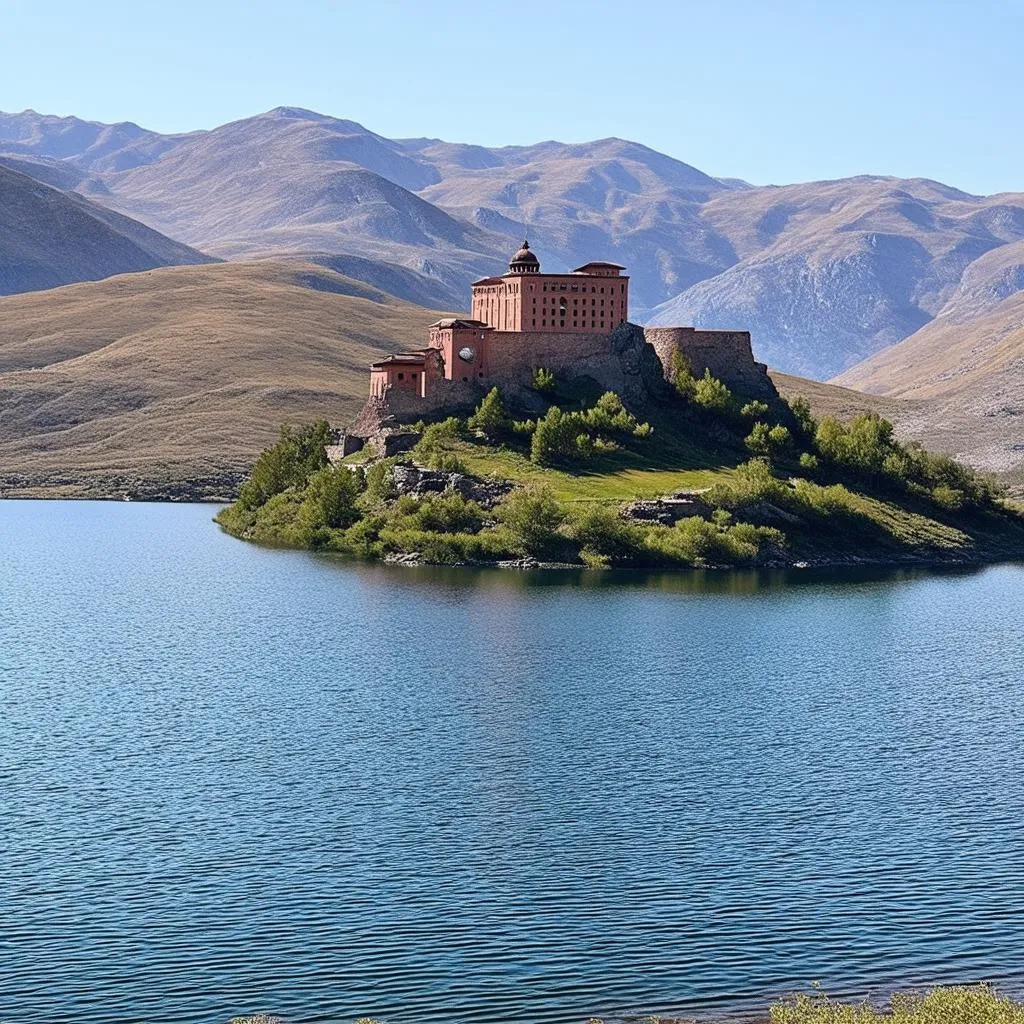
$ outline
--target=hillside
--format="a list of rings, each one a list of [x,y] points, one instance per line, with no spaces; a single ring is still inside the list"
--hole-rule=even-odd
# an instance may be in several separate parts
[[[526,229],[547,270],[563,270],[595,257],[617,260],[630,268],[635,320],[751,329],[759,358],[786,371],[828,379],[923,328],[937,317],[974,318],[1021,287],[1024,277],[1024,195],[972,196],[935,181],[868,176],[761,188],[703,171],[638,144],[620,139],[488,148],[429,139],[387,139],[351,121],[286,106],[208,131],[166,137],[129,124],[107,126],[31,113],[0,115],[0,149],[46,180],[56,181],[61,160],[80,176],[76,189],[189,245],[229,258],[290,254],[357,258],[345,271],[415,302],[432,295],[459,299],[471,278],[500,269]]]
[[[194,493],[226,493],[283,423],[325,416],[340,420],[352,415],[365,398],[368,363],[382,353],[420,342],[424,325],[438,316],[315,265],[261,262],[170,268],[0,299],[0,494],[43,486],[49,494],[172,493],[183,481],[198,480]]]
[[[905,340],[846,371],[835,383],[905,400],[924,400],[930,405],[936,443],[947,450],[969,456],[974,463],[992,471],[1024,476],[1024,292],[1015,292],[972,321],[964,323],[952,315],[936,319]]]
[[[7,166],[0,165],[0,294],[12,294],[164,266],[210,263],[212,258],[172,240],[139,223],[73,193],[54,188]]]

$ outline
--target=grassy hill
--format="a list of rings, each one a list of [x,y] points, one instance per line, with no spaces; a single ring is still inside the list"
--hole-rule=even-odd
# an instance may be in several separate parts
[[[1019,484],[1024,480],[1024,292],[1016,292],[1000,301],[976,319],[965,323],[952,316],[936,319],[904,341],[858,365],[837,378],[836,382],[892,399],[927,406],[927,433],[933,444],[990,471],[1002,474]]]
[[[439,314],[406,303],[317,265],[259,262],[162,269],[43,292],[0,298],[0,492],[110,496],[126,493],[174,493],[185,481],[198,480],[197,493],[228,494],[283,421],[304,421],[323,415],[342,422],[364,402],[369,362],[384,352],[422,342],[424,326]]]

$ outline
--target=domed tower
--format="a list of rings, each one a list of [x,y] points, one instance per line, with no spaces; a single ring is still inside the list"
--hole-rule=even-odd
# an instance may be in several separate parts
[[[528,241],[524,240],[522,247],[512,256],[509,266],[510,274],[539,274],[540,268],[539,260],[530,249]]]

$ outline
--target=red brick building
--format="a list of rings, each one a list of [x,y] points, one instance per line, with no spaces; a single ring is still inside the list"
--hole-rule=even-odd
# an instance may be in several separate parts
[[[528,372],[540,365],[530,354],[549,353],[558,335],[605,336],[628,319],[628,277],[623,274],[624,267],[610,262],[590,262],[567,274],[542,274],[538,259],[526,243],[511,257],[508,274],[479,280],[472,285],[471,318],[446,318],[429,326],[428,348],[392,355],[371,365],[370,393],[381,399],[390,388],[426,397],[433,379],[481,383],[496,373]],[[529,341],[533,335],[540,336],[535,347]]]
[[[523,246],[512,257],[507,275],[480,279],[472,285],[472,318],[501,331],[577,332],[582,333],[609,332],[628,318],[628,278],[622,274],[624,267],[609,262],[590,262],[567,274],[541,274],[539,261],[525,240]]]

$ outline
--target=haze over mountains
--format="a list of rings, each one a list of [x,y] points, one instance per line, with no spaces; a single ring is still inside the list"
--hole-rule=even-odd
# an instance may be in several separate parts
[[[405,298],[463,309],[470,280],[501,269],[525,230],[547,269],[562,270],[594,257],[618,260],[630,269],[636,319],[752,329],[758,356],[779,369],[828,378],[900,340],[966,301],[973,286],[982,294],[1019,283],[1003,266],[1017,266],[1014,243],[1024,242],[1024,194],[978,198],[932,181],[869,177],[760,188],[716,177],[638,144],[621,140],[492,148],[426,139],[390,140],[352,122],[294,108],[277,109],[208,131],[166,136],[130,124],[102,125],[29,113],[0,115],[0,151],[21,158],[21,170],[59,187],[71,188],[204,253],[231,259],[287,254],[358,257],[348,270]]]

